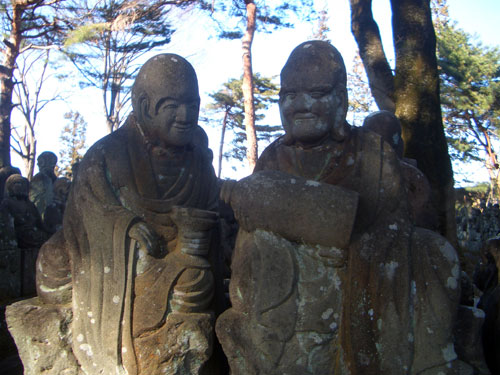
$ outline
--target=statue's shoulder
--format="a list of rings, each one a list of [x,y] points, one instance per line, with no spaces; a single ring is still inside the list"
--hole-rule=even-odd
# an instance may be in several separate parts
[[[265,148],[258,160],[255,167],[254,172],[261,170],[277,170],[278,168],[276,164],[278,160],[278,155],[283,152],[283,148],[286,147],[284,141],[284,136],[281,136],[275,140]]]

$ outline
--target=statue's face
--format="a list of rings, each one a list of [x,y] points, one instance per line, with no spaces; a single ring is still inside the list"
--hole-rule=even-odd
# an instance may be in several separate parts
[[[27,180],[19,179],[17,179],[9,183],[9,195],[12,197],[27,197],[28,195],[29,186]]]
[[[280,93],[280,112],[283,126],[287,134],[297,143],[304,146],[314,146],[323,142],[335,127],[342,127],[346,116],[343,112],[345,95],[343,91],[334,86],[333,72],[305,63],[300,66],[300,70],[282,76],[282,89]]]
[[[183,87],[182,82],[175,82],[174,84],[168,85],[161,96],[157,98],[151,98],[151,105],[149,109],[149,116],[144,117],[148,131],[148,135],[152,137],[152,141],[159,140],[164,146],[183,146],[188,144],[192,141],[195,129],[197,125],[200,104],[198,92],[189,87]]]

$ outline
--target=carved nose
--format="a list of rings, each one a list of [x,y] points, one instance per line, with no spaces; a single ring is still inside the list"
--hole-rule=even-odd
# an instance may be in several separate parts
[[[179,105],[177,109],[176,116],[176,120],[177,122],[181,122],[183,123],[188,121],[188,109],[187,105]]]
[[[294,101],[294,105],[296,109],[296,111],[301,112],[309,112],[311,107],[309,98],[307,94],[305,93],[298,93]]]

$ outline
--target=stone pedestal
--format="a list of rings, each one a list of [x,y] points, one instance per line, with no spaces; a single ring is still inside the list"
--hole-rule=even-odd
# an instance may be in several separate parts
[[[72,314],[71,305],[51,305],[41,304],[37,297],[13,303],[7,307],[6,316],[9,331],[14,338],[20,356],[24,366],[25,374],[64,375],[74,375],[83,374],[80,369],[72,352],[71,345],[72,336],[71,329]]]

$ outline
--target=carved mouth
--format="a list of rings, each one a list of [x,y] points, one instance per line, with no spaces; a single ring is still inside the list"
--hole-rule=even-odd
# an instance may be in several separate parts
[[[317,116],[316,116],[312,114],[309,113],[305,114],[299,114],[294,116],[294,120],[295,124],[300,125],[305,125],[315,123],[317,120]]]

